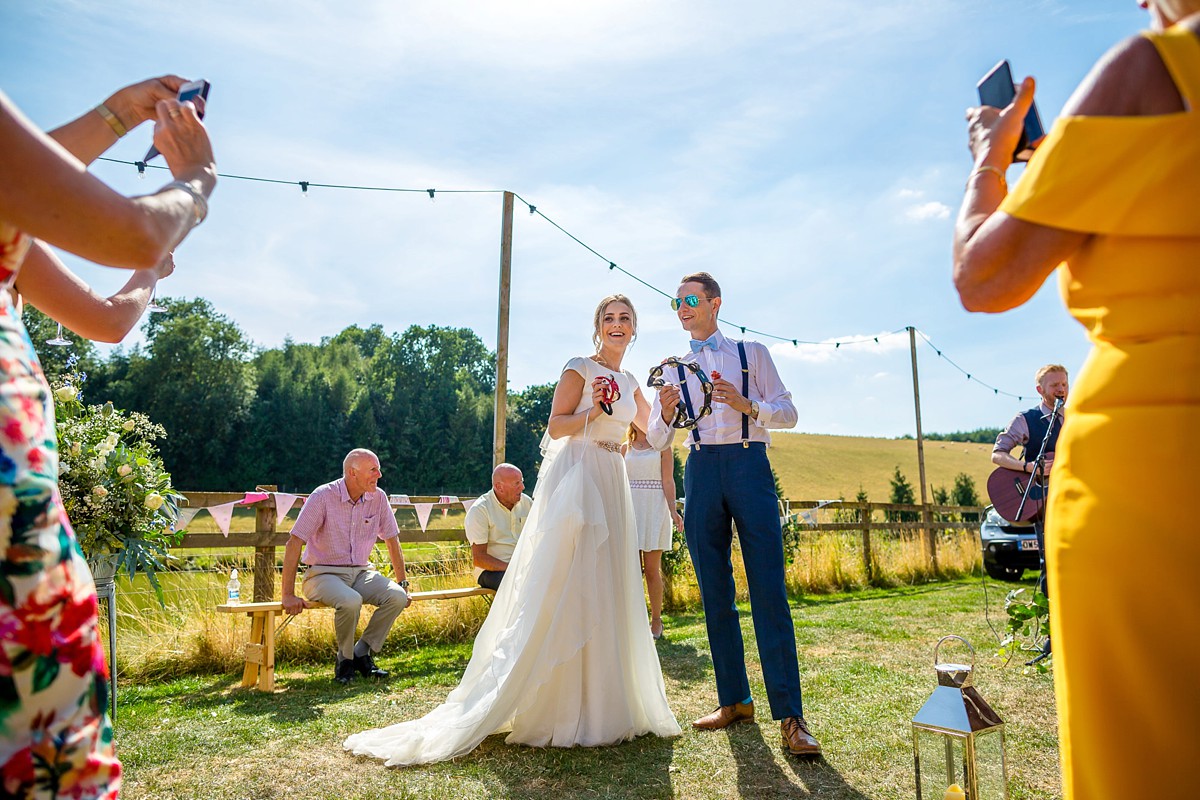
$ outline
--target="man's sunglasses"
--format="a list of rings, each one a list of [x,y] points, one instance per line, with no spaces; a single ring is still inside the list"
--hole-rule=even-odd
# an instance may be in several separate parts
[[[677,311],[685,304],[690,307],[694,308],[698,306],[700,300],[698,296],[694,294],[690,294],[682,298],[671,298],[671,306],[673,310]]]

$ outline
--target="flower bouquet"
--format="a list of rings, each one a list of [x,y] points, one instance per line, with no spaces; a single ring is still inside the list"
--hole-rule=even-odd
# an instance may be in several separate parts
[[[54,389],[59,447],[59,484],[64,506],[81,550],[95,574],[112,575],[123,566],[130,579],[139,571],[146,574],[161,604],[165,601],[156,573],[169,558],[168,547],[181,539],[182,533],[173,530],[182,498],[173,488],[154,442],[166,436],[166,430],[141,413],[116,410],[110,402],[100,405],[84,405],[79,388],[86,376],[69,371]]]

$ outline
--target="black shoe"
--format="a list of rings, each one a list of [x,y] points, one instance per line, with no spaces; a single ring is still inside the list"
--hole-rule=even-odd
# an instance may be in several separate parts
[[[342,659],[338,658],[335,673],[335,681],[343,685],[348,685],[354,677],[357,670],[357,659]]]
[[[376,665],[370,653],[362,656],[356,656],[352,663],[359,673],[364,677],[369,677],[379,679],[384,679],[388,678],[390,674]]]

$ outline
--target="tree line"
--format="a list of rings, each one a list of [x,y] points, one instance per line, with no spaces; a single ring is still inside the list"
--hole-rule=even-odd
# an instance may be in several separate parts
[[[208,300],[159,298],[166,311],[148,315],[143,325],[146,343],[101,359],[92,343],[64,331],[73,344],[68,349],[44,345],[57,332],[56,324],[27,305],[24,318],[49,379],[73,370],[82,380],[83,400],[89,403],[111,401],[119,408],[141,411],[168,430],[160,452],[177,488],[194,491],[238,491],[269,482],[283,491],[305,492],[340,475],[342,457],[353,447],[368,447],[380,456],[386,490],[411,494],[472,494],[490,485],[495,357],[471,329],[413,325],[402,333],[386,333],[380,325],[350,327],[314,345],[287,341],[279,348],[257,348],[231,319],[217,312]],[[550,413],[553,383],[509,394],[506,458],[523,469],[531,486],[540,457],[539,443]]]

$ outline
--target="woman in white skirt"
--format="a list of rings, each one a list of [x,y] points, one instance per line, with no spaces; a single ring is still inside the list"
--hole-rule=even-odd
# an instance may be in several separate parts
[[[664,550],[671,549],[673,525],[682,531],[683,521],[677,510],[674,476],[674,464],[671,447],[660,451],[654,450],[637,427],[630,424],[624,449],[624,456],[629,479],[638,533],[638,542],[651,610],[651,634],[656,641],[663,636],[663,625],[661,617],[663,602],[663,584],[661,557]]]

